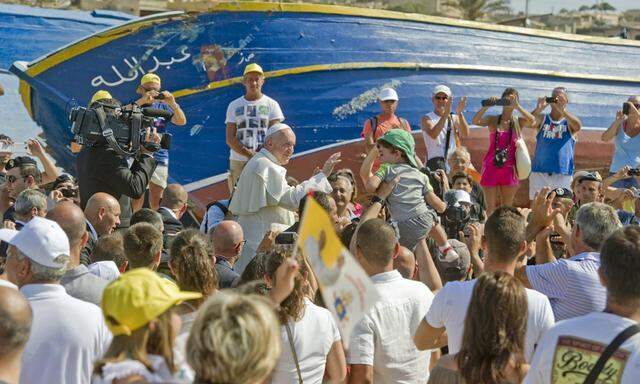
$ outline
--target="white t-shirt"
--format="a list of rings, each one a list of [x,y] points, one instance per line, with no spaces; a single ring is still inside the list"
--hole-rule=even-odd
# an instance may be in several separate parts
[[[337,326],[330,312],[326,309],[318,306],[305,298],[305,311],[301,320],[289,323],[291,330],[302,377],[304,383],[322,383],[326,364],[327,357],[333,344],[341,339]],[[287,334],[285,327],[281,326],[282,353],[273,371],[271,381],[275,384],[287,383],[298,384],[298,378],[296,368]]]
[[[559,322],[548,331],[541,340],[538,346],[529,371],[524,381],[525,384],[545,383],[582,383],[606,346],[623,330],[633,324],[633,320],[609,313],[599,312],[595,312]],[[623,343],[616,353],[609,359],[599,377],[598,382],[614,384],[635,384],[640,382],[640,334],[636,334]]]
[[[17,290],[18,288],[16,285],[7,280],[0,278],[0,287],[6,287],[10,288],[15,289]]]
[[[435,328],[445,327],[448,335],[449,354],[455,354],[460,351],[464,330],[464,324],[471,299],[476,279],[463,282],[448,282],[436,296],[425,318],[428,324]],[[554,324],[553,313],[549,301],[546,296],[534,290],[526,289],[527,295],[528,314],[527,327],[525,338],[525,358],[528,362],[532,359],[535,346],[539,341],[545,331]]]
[[[348,364],[373,365],[374,383],[426,383],[429,378],[429,365],[431,351],[418,351],[413,341],[413,337],[421,320],[429,309],[433,299],[433,294],[428,287],[419,282],[403,278],[397,270],[373,275],[371,278],[377,289],[381,299],[375,304],[354,329],[349,345]]]
[[[227,109],[225,123],[235,123],[237,128],[236,136],[245,147],[253,150],[257,152],[264,143],[267,128],[269,127],[269,121],[276,120],[284,121],[284,116],[278,103],[270,97],[263,95],[260,99],[252,101],[246,100],[244,96],[236,99],[230,103]],[[245,161],[249,159],[230,149],[230,160]]]
[[[22,286],[20,290],[29,302],[33,311],[33,321],[30,336],[23,355],[20,382],[24,384],[57,383],[90,383],[94,362],[102,357],[110,344],[112,337],[104,322],[102,312],[98,306],[72,297],[67,294],[63,286],[58,284],[29,284]]]
[[[431,138],[427,132],[423,131],[422,132],[427,152],[427,160],[437,157],[444,157],[445,148],[445,144],[449,122],[445,122],[442,130],[436,139]],[[453,114],[451,117],[451,131],[447,155],[448,156],[455,151],[456,147],[455,132],[459,125],[459,120],[457,115]],[[441,117],[434,112],[430,112],[425,116],[432,121],[434,125],[438,123]]]
[[[91,382],[93,384],[112,384],[114,380],[123,379],[134,375],[138,375],[144,378],[147,383],[154,384],[172,384],[191,383],[193,380],[181,379],[177,375],[172,374],[162,356],[149,354],[147,356],[154,371],[150,371],[144,364],[139,361],[129,359],[113,363],[106,364],[102,369],[102,376],[94,375]]]

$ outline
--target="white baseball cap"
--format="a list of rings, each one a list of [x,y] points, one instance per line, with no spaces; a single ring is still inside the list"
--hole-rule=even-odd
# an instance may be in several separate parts
[[[282,123],[276,123],[268,128],[266,132],[265,139],[279,131],[286,129],[292,129],[291,127],[286,124]]]
[[[443,93],[450,97],[451,97],[452,93],[450,88],[448,86],[444,85],[437,85],[433,90],[433,95],[437,95],[439,93]]]
[[[379,100],[382,101],[392,100],[397,101],[399,100],[397,92],[394,89],[390,88],[385,88],[383,89],[382,89],[379,95]]]
[[[70,256],[70,248],[68,238],[66,234],[56,222],[36,216],[32,219],[19,231],[8,229],[0,229],[0,240],[4,241],[16,247],[25,255],[30,259],[43,266],[54,268],[61,268],[67,265],[54,262],[54,260],[62,255]]]
[[[466,203],[471,204],[471,197],[469,193],[463,190],[455,190],[455,196],[458,203]]]

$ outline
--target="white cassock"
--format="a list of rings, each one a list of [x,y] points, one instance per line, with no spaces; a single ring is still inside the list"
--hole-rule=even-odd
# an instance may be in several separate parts
[[[294,213],[297,209],[301,199],[310,191],[320,191],[329,194],[332,190],[327,178],[322,172],[294,187],[288,185],[286,179],[286,169],[277,163],[276,158],[264,148],[247,162],[237,183],[235,192],[231,200],[229,210],[235,215],[243,230],[246,243],[242,253],[234,268],[237,273],[242,273],[247,265],[255,256],[258,245],[269,230],[284,230],[295,223]]]

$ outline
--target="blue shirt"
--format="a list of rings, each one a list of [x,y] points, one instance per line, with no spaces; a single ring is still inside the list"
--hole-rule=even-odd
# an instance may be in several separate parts
[[[640,225],[640,218],[639,218],[633,213],[623,210],[617,210],[617,214],[623,226],[634,225]]]
[[[628,136],[624,131],[623,127],[620,127],[615,138],[615,149],[610,169],[611,172],[615,172],[627,165],[633,168],[640,165],[640,134],[633,137]],[[624,124],[626,125],[626,120]]]
[[[157,161],[160,165],[168,166],[169,160],[169,151],[166,149],[160,149],[153,154],[153,156]],[[157,133],[162,134],[167,133],[167,126],[172,123],[161,117],[159,117],[154,119],[154,126],[157,130]],[[154,101],[150,108],[158,109],[168,111],[172,113],[174,112],[172,108],[166,104],[158,101]]]
[[[598,272],[600,265],[600,254],[596,252],[585,252],[568,259],[560,259],[554,262],[526,267],[526,274],[532,288],[546,295],[549,299],[556,321],[581,316],[596,311],[603,311],[606,301],[606,288],[600,283]]]
[[[574,169],[574,157],[575,139],[570,130],[566,118],[555,122],[551,119],[550,114],[546,114],[536,137],[536,148],[532,164],[532,172],[549,173],[554,174],[573,175]]]

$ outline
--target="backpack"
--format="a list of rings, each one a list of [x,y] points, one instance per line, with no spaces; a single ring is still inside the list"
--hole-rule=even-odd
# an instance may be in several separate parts
[[[368,119],[369,123],[370,121],[372,136],[375,142],[375,136],[377,131],[378,125],[378,119],[376,115]],[[410,126],[407,120],[403,118],[399,117],[398,118],[399,120],[402,125],[402,128],[409,131],[410,130]]]

